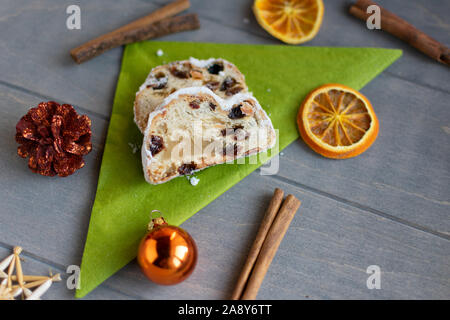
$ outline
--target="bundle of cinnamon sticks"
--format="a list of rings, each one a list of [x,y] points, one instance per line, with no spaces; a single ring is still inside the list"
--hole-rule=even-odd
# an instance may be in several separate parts
[[[239,277],[231,297],[232,300],[251,300],[255,299],[262,283],[265,275],[288,228],[301,203],[294,195],[288,195],[283,203],[284,192],[280,189],[276,188],[260,227],[247,259]]]
[[[179,16],[175,15],[189,8],[190,4],[189,0],[177,0],[139,19],[106,34],[93,39],[70,51],[71,57],[79,64],[99,55],[108,50],[122,45],[158,37],[173,33],[190,30],[198,29],[200,25],[197,14],[187,14]]]

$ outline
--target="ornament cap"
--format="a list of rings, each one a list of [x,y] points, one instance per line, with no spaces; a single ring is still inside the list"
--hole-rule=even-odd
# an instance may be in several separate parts
[[[150,231],[156,228],[164,225],[168,225],[168,224],[162,215],[162,213],[158,210],[152,210],[150,214],[150,221],[147,228],[148,230],[149,231]],[[155,215],[159,212],[159,216]]]

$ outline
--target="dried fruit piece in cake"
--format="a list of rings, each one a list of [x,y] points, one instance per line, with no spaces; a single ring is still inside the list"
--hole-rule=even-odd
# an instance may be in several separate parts
[[[166,98],[159,108],[150,115],[144,137],[142,152],[143,166],[146,180],[152,184],[159,184],[181,175],[188,175],[204,168],[261,152],[273,147],[276,141],[276,135],[270,120],[255,98],[250,93],[238,94],[227,100],[221,98],[206,87],[182,88]],[[157,142],[163,141],[162,145],[158,144],[158,152],[155,152],[155,137],[160,137]]]
[[[137,93],[134,105],[134,110],[135,122],[143,133],[147,124],[148,115],[160,105],[165,98],[180,88],[205,86],[211,90],[222,98],[229,98],[238,93],[244,93],[248,91],[243,74],[238,69],[235,65],[225,60],[212,58],[207,60],[199,60],[191,57],[189,60],[177,61],[164,65],[152,69],[146,80]]]

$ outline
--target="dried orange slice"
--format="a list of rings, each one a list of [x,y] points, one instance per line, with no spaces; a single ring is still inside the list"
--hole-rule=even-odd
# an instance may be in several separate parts
[[[318,32],[322,22],[324,7],[322,0],[255,0],[253,8],[254,13],[259,24],[268,32],[275,37],[289,44],[299,44],[311,40]]]
[[[298,127],[302,138],[313,150],[326,157],[341,159],[354,157],[360,154],[370,147],[375,140],[379,130],[379,123],[371,104],[365,96],[349,87],[338,84],[326,84],[310,92],[301,105],[297,118]]]

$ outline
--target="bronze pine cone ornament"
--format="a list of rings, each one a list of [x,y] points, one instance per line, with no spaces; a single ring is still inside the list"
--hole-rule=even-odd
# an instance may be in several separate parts
[[[16,126],[16,142],[20,144],[18,148],[18,155],[24,158],[29,157],[28,162],[29,168],[34,172],[46,176],[57,176],[65,177],[72,174],[77,170],[84,166],[83,156],[89,153],[92,149],[91,138],[91,121],[87,115],[78,115],[74,108],[70,105],[66,104],[61,105],[52,101],[40,103],[37,107],[30,109],[27,114],[20,119]]]

